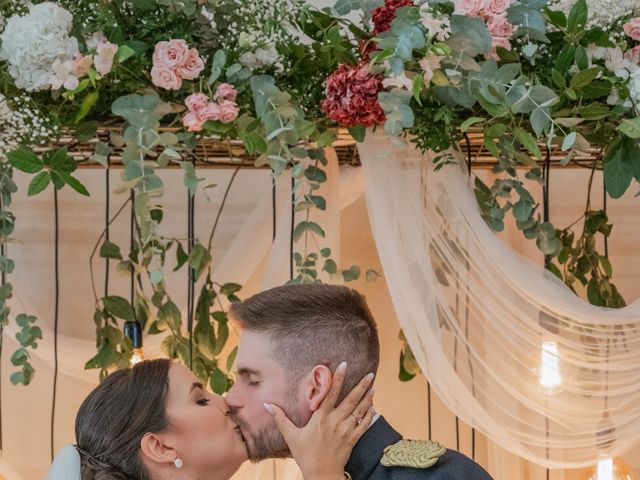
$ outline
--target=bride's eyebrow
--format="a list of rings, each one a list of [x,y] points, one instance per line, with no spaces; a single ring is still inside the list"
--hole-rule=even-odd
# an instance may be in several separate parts
[[[204,390],[204,388],[203,384],[198,382],[194,382],[191,386],[189,393],[192,393],[195,389],[199,389]]]

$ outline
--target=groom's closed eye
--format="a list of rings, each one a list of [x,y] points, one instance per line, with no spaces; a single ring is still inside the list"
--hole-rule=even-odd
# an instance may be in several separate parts
[[[257,386],[261,381],[261,377],[258,371],[253,369],[247,368],[240,368],[237,372],[237,376],[245,383],[251,386]]]

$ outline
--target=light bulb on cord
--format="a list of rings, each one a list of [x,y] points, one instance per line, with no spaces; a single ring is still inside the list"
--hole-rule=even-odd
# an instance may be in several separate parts
[[[562,380],[560,373],[558,350],[558,346],[556,341],[543,341],[541,351],[541,360],[539,372],[539,382],[541,386],[547,389],[553,389],[557,387],[561,384]]]
[[[130,339],[133,345],[133,349],[132,356],[130,360],[130,366],[134,366],[134,365],[143,361],[144,359],[144,354],[142,346],[142,327],[140,323],[135,321],[127,321],[124,325],[124,335]]]
[[[134,348],[133,351],[132,356],[130,360],[130,366],[133,366],[132,367],[138,363],[142,362],[144,359],[144,352],[142,348]]]
[[[638,477],[634,474],[633,470],[619,458],[615,458],[608,456],[610,457],[602,457],[595,466],[592,467],[581,472],[579,479],[582,480],[637,480]]]

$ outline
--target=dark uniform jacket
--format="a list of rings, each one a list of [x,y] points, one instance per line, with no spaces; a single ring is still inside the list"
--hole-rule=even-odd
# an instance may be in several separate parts
[[[432,467],[423,469],[407,467],[386,467],[380,464],[384,449],[402,439],[401,435],[392,428],[384,418],[380,416],[356,444],[344,470],[351,475],[354,480],[421,480],[492,480],[489,474],[479,465],[464,455],[454,450],[447,450]]]

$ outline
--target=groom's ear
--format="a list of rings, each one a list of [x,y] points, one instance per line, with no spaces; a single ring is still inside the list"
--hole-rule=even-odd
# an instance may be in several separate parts
[[[173,463],[177,455],[174,449],[166,444],[165,440],[161,434],[151,433],[146,433],[141,440],[141,451],[144,457],[153,462],[159,464]]]
[[[332,372],[326,365],[316,365],[311,372],[309,377],[309,382],[306,389],[306,398],[310,411],[316,411],[331,388],[332,378]]]

